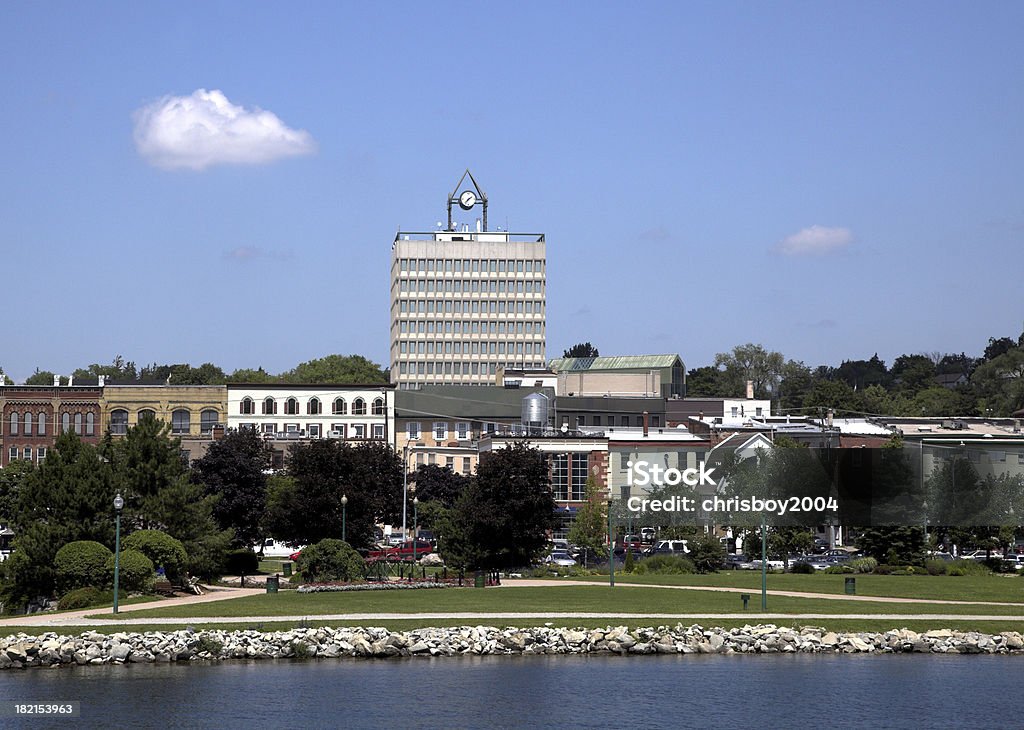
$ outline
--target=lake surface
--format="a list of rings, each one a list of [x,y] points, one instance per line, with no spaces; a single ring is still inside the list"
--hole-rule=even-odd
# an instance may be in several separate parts
[[[777,655],[685,656],[466,657],[429,659],[226,662],[219,664],[103,666],[7,671],[0,674],[0,697],[5,702],[80,701],[80,718],[0,718],[0,727],[249,728],[376,728],[394,730],[416,727],[461,728],[703,728],[884,727],[889,728],[1024,727],[1021,693],[1024,657],[933,655]]]

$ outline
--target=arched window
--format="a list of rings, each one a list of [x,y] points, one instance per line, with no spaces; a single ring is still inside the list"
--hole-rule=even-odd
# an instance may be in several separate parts
[[[86,429],[85,434],[90,436],[95,434],[95,414],[91,411],[86,413]]]
[[[352,415],[366,415],[366,406],[365,401],[361,398],[357,398],[353,401],[352,408]]]
[[[141,423],[145,419],[155,419],[156,415],[155,411],[151,409],[142,409],[138,411],[137,418],[137,422]]]
[[[172,434],[187,434],[190,429],[190,412],[186,409],[175,409],[172,414]]]
[[[312,397],[307,403],[307,415],[318,415],[322,413],[322,405],[320,400],[316,397]]]
[[[344,398],[338,397],[333,402],[332,413],[336,415],[343,415],[347,414],[347,406],[346,402]]]
[[[219,421],[218,412],[213,409],[206,409],[201,412],[201,434],[208,435],[212,433],[214,427]]]
[[[80,412],[74,414],[74,430],[76,434],[80,435],[82,434],[83,420],[83,414]]]
[[[128,411],[124,409],[117,409],[111,412],[110,429],[111,434],[116,435],[125,435],[127,431],[128,421]]]
[[[37,434],[41,436],[46,436],[46,413],[40,412],[37,418]]]
[[[24,415],[24,435],[28,436],[32,435],[33,425],[33,417],[31,413],[27,412]]]
[[[277,413],[277,407],[276,402],[273,398],[268,396],[264,399],[262,407],[262,414],[267,415],[273,415]]]
[[[10,415],[10,424],[9,435],[18,435],[19,431],[20,419],[20,415],[13,411]]]
[[[61,426],[62,432],[67,432],[71,430],[70,415],[67,411],[61,414]]]
[[[254,402],[251,397],[245,396],[240,403],[240,413],[246,415],[250,415],[254,413]]]
[[[372,404],[372,415],[385,415],[384,398],[376,398]]]
[[[293,397],[289,397],[285,403],[285,415],[297,415],[299,412],[298,402],[297,399]]]

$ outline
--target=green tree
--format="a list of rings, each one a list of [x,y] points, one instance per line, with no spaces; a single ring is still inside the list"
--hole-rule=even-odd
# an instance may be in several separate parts
[[[415,483],[416,488],[415,495],[421,503],[426,502],[438,502],[441,506],[448,508],[452,507],[469,484],[471,478],[454,472],[449,468],[439,466],[435,464],[423,464],[418,466],[414,474],[409,477],[410,483]]]
[[[804,398],[803,407],[812,411],[817,410],[822,413],[831,408],[837,413],[858,413],[863,412],[863,398],[850,385],[843,381],[833,380],[817,380]]]
[[[901,355],[894,361],[891,372],[899,391],[910,394],[914,394],[923,389],[930,387],[935,384],[936,368],[935,362],[926,355]]]
[[[265,472],[271,466],[271,455],[264,441],[254,429],[243,429],[227,433],[222,439],[213,441],[204,456],[193,464],[192,479],[204,486],[206,494],[217,498],[213,506],[213,515],[222,529],[232,529],[236,545],[249,547],[262,536],[261,528],[267,504],[267,477]]]
[[[923,565],[925,546],[924,531],[922,527],[894,526],[890,527],[880,527],[860,528],[857,545],[867,556],[875,558],[880,563],[894,565]]]
[[[748,343],[734,347],[730,353],[718,353],[715,358],[715,367],[723,369],[726,386],[733,397],[741,397],[746,393],[746,381],[752,381],[756,398],[769,398],[776,394],[783,373],[784,357],[780,352],[768,352],[762,345]]]
[[[350,355],[346,356],[335,354],[301,363],[291,370],[281,374],[280,378],[283,382],[311,384],[383,384],[387,381],[379,365],[360,355]]]
[[[599,494],[596,483],[593,477],[588,477],[586,484],[586,500],[578,510],[567,536],[568,542],[583,550],[584,564],[588,564],[590,558],[599,554],[607,541],[607,517],[606,504]]]
[[[52,386],[55,375],[52,371],[42,371],[37,367],[34,373],[25,380],[25,385]],[[63,385],[67,385],[67,378],[62,376],[59,381]]]
[[[563,352],[563,357],[568,358],[595,358],[599,356],[599,350],[589,342],[578,343]]]
[[[814,534],[811,530],[801,527],[772,527],[768,535],[767,550],[771,558],[782,559],[785,568],[789,568],[789,557],[794,554],[803,554],[811,551],[814,546]]]
[[[801,361],[788,360],[783,366],[779,383],[777,407],[783,412],[801,408],[804,399],[813,386],[814,378],[809,367]]]
[[[10,525],[13,521],[20,491],[29,475],[33,472],[34,466],[31,461],[19,459],[11,462],[0,470],[0,525]]]
[[[261,367],[255,370],[247,368],[239,369],[235,370],[229,378],[230,382],[239,383],[250,383],[255,384],[276,382],[278,380],[277,376],[272,375],[268,373]]]
[[[1024,407],[1024,347],[1014,347],[980,365],[973,374],[971,381],[978,395],[978,407],[982,414],[996,416],[1007,416]]]
[[[73,378],[94,378],[101,375],[112,381],[133,381],[138,379],[138,374],[134,362],[127,361],[120,355],[116,355],[110,365],[91,364],[86,368],[76,369],[73,374]]]
[[[547,541],[547,531],[553,528],[555,504],[550,487],[548,465],[539,451],[521,443],[481,454],[476,478],[458,501],[454,509],[450,527],[453,533],[449,536],[457,550],[465,553],[459,558],[470,567],[494,570],[529,565],[542,553]]]
[[[726,382],[724,372],[716,367],[710,366],[705,366],[688,370],[686,384],[686,392],[688,397],[725,397],[733,395]]]

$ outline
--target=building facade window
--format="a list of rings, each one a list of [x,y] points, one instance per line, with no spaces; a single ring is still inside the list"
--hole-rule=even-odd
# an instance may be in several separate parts
[[[444,441],[447,437],[448,422],[433,422],[433,429],[434,439],[438,441]]]
[[[190,412],[186,409],[177,409],[172,412],[172,434],[187,434],[190,429]]]
[[[468,440],[470,437],[470,424],[467,422],[458,422],[456,425],[456,435],[458,440]]]
[[[19,435],[20,417],[20,413],[12,412],[10,416],[10,422],[9,435]]]
[[[357,398],[353,401],[352,408],[352,415],[366,415],[366,405],[365,401],[361,398]]]
[[[155,419],[156,415],[155,411],[151,409],[141,409],[137,415],[138,423],[146,419]]]
[[[285,402],[285,415],[297,415],[299,412],[298,400],[293,397],[289,397]]]
[[[462,474],[465,476],[471,476],[471,457],[466,457],[462,457]]]
[[[262,409],[262,415],[277,415],[277,406],[276,402],[273,398],[268,396],[263,400]]]
[[[412,441],[420,439],[421,430],[420,429],[421,427],[419,422],[407,422],[407,436],[408,440]]]
[[[373,430],[373,438],[376,439],[383,440],[385,437],[383,424],[373,424],[372,428]]]
[[[111,412],[110,425],[110,431],[112,435],[125,435],[128,427],[128,411],[124,409],[116,409]]]
[[[352,429],[352,437],[356,439],[364,439],[366,436],[366,428],[365,424],[353,424]]]
[[[344,398],[338,397],[333,402],[332,409],[332,413],[336,415],[343,415],[347,414],[347,406],[346,402]]]
[[[255,411],[255,407],[253,399],[247,396],[241,400],[240,405],[240,413],[244,415],[252,415]]]
[[[61,426],[62,432],[66,432],[70,431],[71,427],[70,418],[70,414],[66,412],[61,414]]]
[[[340,423],[333,423],[331,426],[332,435],[339,438],[343,439],[347,437],[347,428],[346,424]]]
[[[316,397],[311,397],[307,403],[307,415],[318,415],[322,413],[322,405],[320,399]]]
[[[85,435],[91,436],[95,434],[95,415],[92,411],[85,414],[86,418],[85,419],[86,423],[85,428]]]
[[[24,435],[31,436],[33,431],[33,425],[34,421],[33,416],[29,411],[24,414]]]
[[[40,412],[37,419],[37,431],[38,435],[42,436],[46,436],[46,420],[47,422],[46,413]]]
[[[74,414],[74,430],[77,435],[82,435],[83,427],[83,416],[80,412]]]
[[[47,447],[37,447],[37,462],[41,463],[45,460],[47,453]]]
[[[321,438],[321,428],[320,424],[309,424],[307,428],[307,435],[311,438]]]
[[[212,434],[214,426],[218,424],[219,420],[219,416],[216,410],[212,409],[206,409],[201,412],[201,434],[208,435]]]
[[[372,415],[381,416],[385,414],[384,398],[375,398],[372,404]]]

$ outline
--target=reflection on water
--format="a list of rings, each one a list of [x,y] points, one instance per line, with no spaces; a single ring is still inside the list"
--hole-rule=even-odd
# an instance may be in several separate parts
[[[865,726],[878,727],[1006,727],[1020,724],[1016,675],[1024,665],[1022,657],[933,655],[833,656],[785,655],[616,657],[606,655],[585,657],[415,658],[400,660],[339,660],[172,665],[138,665],[33,670],[0,674],[0,696],[5,701],[81,701],[81,726],[153,728],[202,727],[288,728],[531,727],[586,728]],[[8,727],[67,727],[74,719],[2,720]]]

